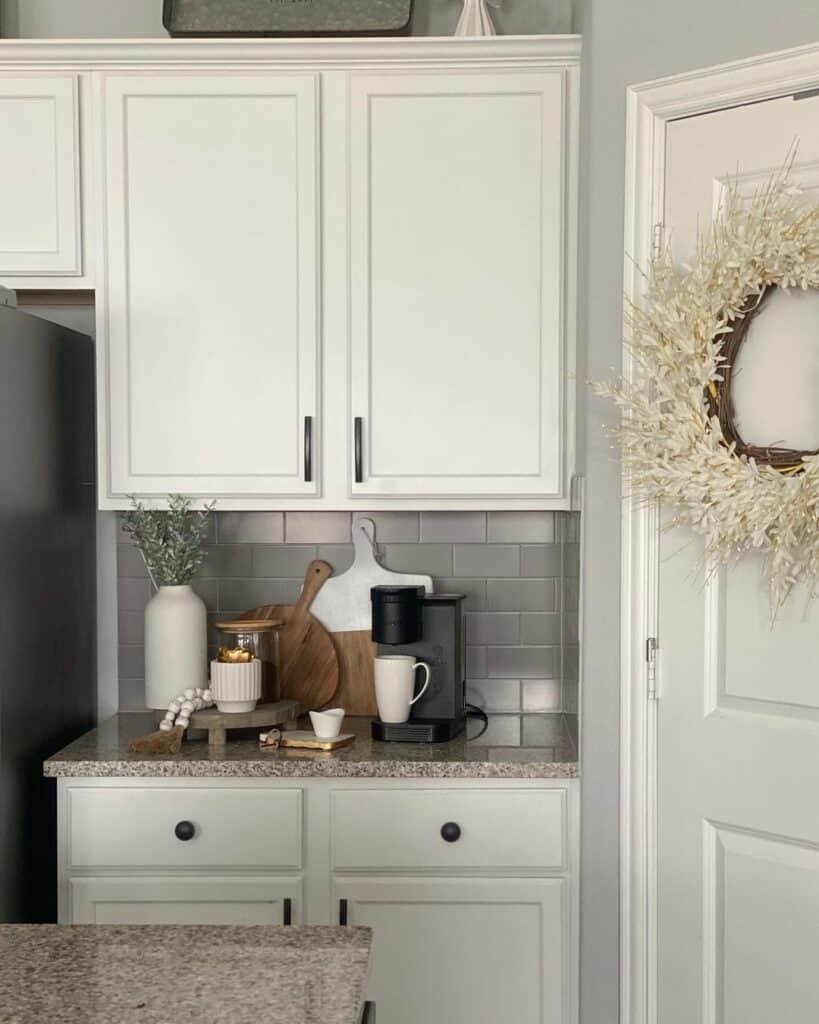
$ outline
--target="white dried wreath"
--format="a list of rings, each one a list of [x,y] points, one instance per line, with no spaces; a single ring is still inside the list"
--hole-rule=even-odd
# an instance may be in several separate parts
[[[688,265],[675,265],[669,249],[651,266],[644,299],[626,309],[626,344],[633,358],[633,379],[593,385],[595,393],[612,399],[622,408],[622,422],[611,431],[621,448],[632,494],[645,500],[657,501],[674,509],[673,525],[688,525],[705,538],[705,559],[710,566],[731,564],[747,552],[763,552],[773,618],[798,582],[805,584],[814,597],[819,577],[819,455],[798,456],[796,470],[782,471],[739,452],[725,437],[707,398],[723,378],[725,337],[769,287],[811,289],[819,287],[819,205],[809,205],[788,180],[792,157],[783,169],[749,199],[741,195],[736,181],[729,187],[711,230],[700,238],[694,260]]]

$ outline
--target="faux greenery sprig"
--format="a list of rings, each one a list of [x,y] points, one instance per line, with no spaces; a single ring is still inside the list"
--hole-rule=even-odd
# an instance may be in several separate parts
[[[167,511],[147,508],[132,497],[133,509],[122,514],[122,526],[142,555],[154,588],[189,584],[204,560],[204,540],[206,535],[209,515],[213,508],[213,502],[201,511],[191,510],[191,500],[179,494],[169,495]]]

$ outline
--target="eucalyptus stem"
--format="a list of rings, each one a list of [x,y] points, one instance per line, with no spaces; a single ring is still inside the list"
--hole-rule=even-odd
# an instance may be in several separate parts
[[[200,511],[191,509],[191,500],[181,495],[169,495],[167,510],[149,509],[132,497],[133,508],[122,515],[122,527],[141,554],[153,587],[158,591],[160,587],[186,585],[194,578],[204,559],[204,547],[209,515],[213,508],[213,502]]]

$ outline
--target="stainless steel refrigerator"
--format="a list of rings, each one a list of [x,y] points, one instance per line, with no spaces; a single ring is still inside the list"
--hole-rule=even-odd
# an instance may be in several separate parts
[[[0,921],[56,921],[56,801],[54,781],[41,778],[42,760],[94,724],[96,694],[94,368],[92,339],[12,308],[13,296],[0,288]]]

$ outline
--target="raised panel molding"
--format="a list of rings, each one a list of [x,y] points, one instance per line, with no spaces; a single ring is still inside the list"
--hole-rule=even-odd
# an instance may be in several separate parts
[[[101,479],[107,480],[109,496],[162,495],[172,490],[196,496],[315,495],[318,487],[318,445],[313,444],[313,474],[305,480],[305,420],[318,414],[318,75],[269,75],[109,76],[104,79],[107,224],[107,315],[100,331],[101,368],[107,367],[108,387],[101,378],[100,405],[107,419],[110,450],[101,454]]]
[[[785,837],[705,820],[703,834],[703,1024],[768,1024],[775,1019],[794,1024],[815,1024],[815,1012],[805,1017],[805,1006],[815,1005],[815,970],[819,952],[819,846]]]
[[[67,73],[57,76],[35,75],[18,76],[0,75],[0,136],[5,140],[0,175],[0,276],[11,279],[32,277],[79,276],[82,272],[80,212],[80,175],[78,74]]]
[[[743,712],[819,721],[819,695],[812,676],[803,666],[819,658],[819,612],[796,593],[779,613],[776,631],[771,630],[769,603],[759,563],[750,557],[735,567],[709,568],[704,589],[704,715]],[[730,635],[741,628],[742,635],[733,639],[728,657]],[[762,659],[770,660],[768,672],[759,666]],[[793,665],[789,667],[788,658],[793,658]]]
[[[350,79],[351,413],[363,423],[363,480],[352,482],[352,495],[568,495],[565,446],[572,433],[572,407],[564,380],[572,360],[569,239],[572,232],[570,89],[567,69],[509,74],[353,74]],[[482,118],[473,117],[479,102]]]

